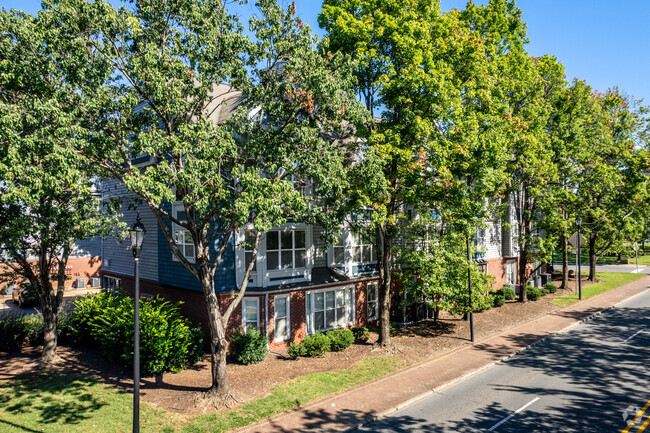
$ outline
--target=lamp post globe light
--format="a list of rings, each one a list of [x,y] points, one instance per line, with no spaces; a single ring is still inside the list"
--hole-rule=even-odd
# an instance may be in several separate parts
[[[134,274],[135,282],[134,305],[134,340],[133,379],[134,383],[133,406],[133,433],[139,433],[139,402],[140,380],[140,361],[139,357],[140,353],[139,316],[139,261],[146,230],[140,219],[139,211],[135,222],[129,230],[132,251],[134,258]]]
[[[582,223],[582,219],[579,215],[576,219],[577,233],[578,233],[577,240],[577,255],[576,259],[577,265],[577,280],[578,292],[579,300],[582,300],[581,279],[581,238],[580,231]]]

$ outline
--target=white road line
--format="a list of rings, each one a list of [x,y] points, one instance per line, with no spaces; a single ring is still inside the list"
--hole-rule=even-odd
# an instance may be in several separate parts
[[[488,431],[492,431],[499,427],[501,425],[509,420],[513,417],[518,413],[525,409],[534,403],[538,400],[539,400],[539,397],[537,397],[525,405],[518,409],[508,416],[500,421],[489,429]]]
[[[641,330],[637,331],[636,333],[624,340],[624,342],[627,342],[628,341],[643,331]]]

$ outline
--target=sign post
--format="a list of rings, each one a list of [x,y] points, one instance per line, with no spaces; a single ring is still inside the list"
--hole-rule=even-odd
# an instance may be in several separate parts
[[[576,219],[577,233],[574,233],[569,239],[569,243],[573,246],[577,248],[576,261],[577,269],[576,284],[578,292],[579,300],[582,300],[581,279],[581,246],[584,244],[585,240],[580,234],[580,230],[582,222],[582,219],[579,215]]]

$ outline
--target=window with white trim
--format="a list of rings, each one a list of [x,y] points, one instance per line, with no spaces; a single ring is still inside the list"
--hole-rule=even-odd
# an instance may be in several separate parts
[[[376,263],[376,252],[372,243],[368,237],[352,231],[351,236],[351,258],[353,263]]]
[[[103,288],[112,291],[118,291],[122,288],[122,284],[121,279],[107,276],[103,276]]]
[[[251,328],[260,329],[259,322],[259,298],[244,298],[242,301],[242,328],[244,332]]]
[[[354,286],[346,286],[348,287],[310,291],[306,293],[307,332],[311,334],[329,330],[354,325]]]
[[[190,232],[184,228],[174,223],[172,226],[174,240],[180,251],[187,260],[191,262],[195,262],[195,246]],[[184,208],[182,202],[178,202],[173,204],[173,216],[180,221],[186,220]],[[177,257],[173,254],[173,260],[178,261]]]
[[[279,270],[305,268],[307,256],[306,239],[306,230],[277,230],[271,231],[266,234],[266,266],[268,271]]]
[[[274,329],[275,341],[285,341],[290,339],[290,294],[284,294],[274,296]]]
[[[256,238],[256,232],[252,230],[245,231],[245,236],[244,243],[245,241],[244,250],[245,259],[244,262],[244,273],[252,260],[254,246]],[[256,262],[253,267],[252,272],[255,272],[257,267]]]
[[[367,290],[367,321],[378,320],[379,304],[378,287],[378,283],[374,282],[375,283],[368,283]]]

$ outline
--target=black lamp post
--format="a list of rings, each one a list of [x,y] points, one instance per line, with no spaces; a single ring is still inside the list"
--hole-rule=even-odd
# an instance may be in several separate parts
[[[139,357],[140,353],[139,316],[139,260],[146,231],[145,227],[141,222],[138,211],[136,221],[129,230],[132,250],[134,258],[135,289],[134,298],[134,368],[133,372],[134,380],[133,411],[133,433],[139,433],[139,406],[140,374],[140,361]]]
[[[468,235],[467,240],[467,249],[468,271],[468,280],[469,302],[469,310],[470,332],[470,339],[472,343],[475,341],[474,334],[473,311],[472,291],[471,268],[471,261],[470,242],[470,238]]]
[[[579,300],[582,300],[581,281],[581,239],[580,230],[582,222],[582,219],[579,215],[576,219],[577,233],[578,233],[577,240],[577,272],[578,288]]]

